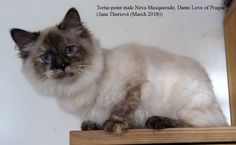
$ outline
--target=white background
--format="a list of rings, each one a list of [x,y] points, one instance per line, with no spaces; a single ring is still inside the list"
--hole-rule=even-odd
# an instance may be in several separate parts
[[[190,56],[199,61],[206,69],[212,80],[215,91],[229,122],[230,118],[229,111],[227,83],[226,68],[223,32],[223,19],[224,11],[176,11],[164,12],[165,16],[161,18],[153,17],[138,17],[134,18],[126,17],[96,17],[96,5],[107,5],[109,6],[137,4],[143,5],[150,4],[157,5],[182,4],[205,5],[212,4],[218,6],[222,5],[222,0],[159,0],[69,0],[0,0],[0,83],[0,145],[64,145],[69,144],[69,130],[78,130],[80,127],[80,120],[69,114],[64,113],[57,105],[54,98],[38,96],[29,84],[24,78],[21,72],[21,61],[16,54],[15,45],[11,39],[9,33],[11,28],[16,27],[28,30],[35,31],[59,23],[68,9],[73,6],[79,10],[82,19],[94,35],[101,40],[101,44],[107,48],[111,48],[117,45],[132,42],[139,43],[139,44],[156,46],[178,54]]]

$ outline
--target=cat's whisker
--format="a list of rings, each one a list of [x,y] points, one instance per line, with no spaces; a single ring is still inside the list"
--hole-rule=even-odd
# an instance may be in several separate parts
[[[79,63],[75,63],[71,66],[88,66],[92,64],[90,63],[86,63],[82,62],[84,63],[82,64],[78,62]]]
[[[41,76],[40,81],[44,81],[48,79],[49,78],[45,75],[42,75],[42,78]]]
[[[77,69],[73,69],[74,74],[75,73],[79,73],[84,75],[85,76],[89,77],[89,72],[85,70]]]
[[[79,69],[74,69],[73,72],[85,73],[84,72],[86,73],[86,71]]]

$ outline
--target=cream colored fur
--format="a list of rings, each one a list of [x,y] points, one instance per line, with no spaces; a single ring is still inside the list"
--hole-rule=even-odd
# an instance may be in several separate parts
[[[94,54],[92,60],[92,65],[86,69],[82,76],[72,84],[68,83],[64,83],[54,80],[38,80],[34,73],[30,59],[27,59],[23,66],[23,71],[25,75],[33,85],[38,92],[48,95],[56,97],[61,107],[67,111],[76,115],[82,120],[90,120],[102,125],[110,117],[112,108],[121,101],[123,100],[128,89],[127,84],[131,84],[142,83],[141,101],[134,115],[134,120],[136,127],[143,127],[148,117],[155,116],[163,116],[177,119],[181,119],[195,126],[223,126],[227,125],[224,117],[212,89],[212,86],[207,74],[201,65],[189,58],[181,56],[174,55],[156,48],[149,47],[132,44],[123,45],[110,50],[106,50],[100,47],[97,41],[93,39]]]

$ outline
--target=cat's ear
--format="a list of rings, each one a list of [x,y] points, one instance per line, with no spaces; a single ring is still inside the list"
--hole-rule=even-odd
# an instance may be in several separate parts
[[[64,30],[75,28],[78,28],[82,26],[80,16],[78,12],[75,8],[70,8],[67,12],[63,20],[58,26],[59,29]]]
[[[10,34],[11,32],[11,36],[14,41],[21,51],[31,51],[26,49],[28,49],[27,46],[27,45],[32,43],[36,41],[37,41],[37,40],[39,36],[39,32],[30,32],[20,29],[16,28],[12,28],[14,29],[11,29]]]

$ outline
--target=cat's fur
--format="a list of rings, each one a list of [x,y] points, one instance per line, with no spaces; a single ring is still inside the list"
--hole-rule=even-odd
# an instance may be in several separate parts
[[[223,126],[227,125],[225,118],[220,108],[212,89],[212,86],[207,74],[201,65],[189,58],[172,54],[156,48],[130,44],[119,46],[111,50],[107,50],[103,49],[81,22],[78,12],[72,7],[67,13],[64,19],[59,25],[45,29],[39,32],[33,33],[19,29],[11,29],[11,36],[19,48],[20,55],[23,60],[23,71],[25,75],[38,92],[56,97],[61,107],[69,112],[73,113],[78,116],[84,121],[82,125],[82,130],[103,129],[118,133],[122,133],[129,128],[156,128],[198,126]],[[65,49],[69,47],[75,47],[75,52],[71,55],[65,55]],[[44,54],[50,52],[50,55],[42,56]]]

